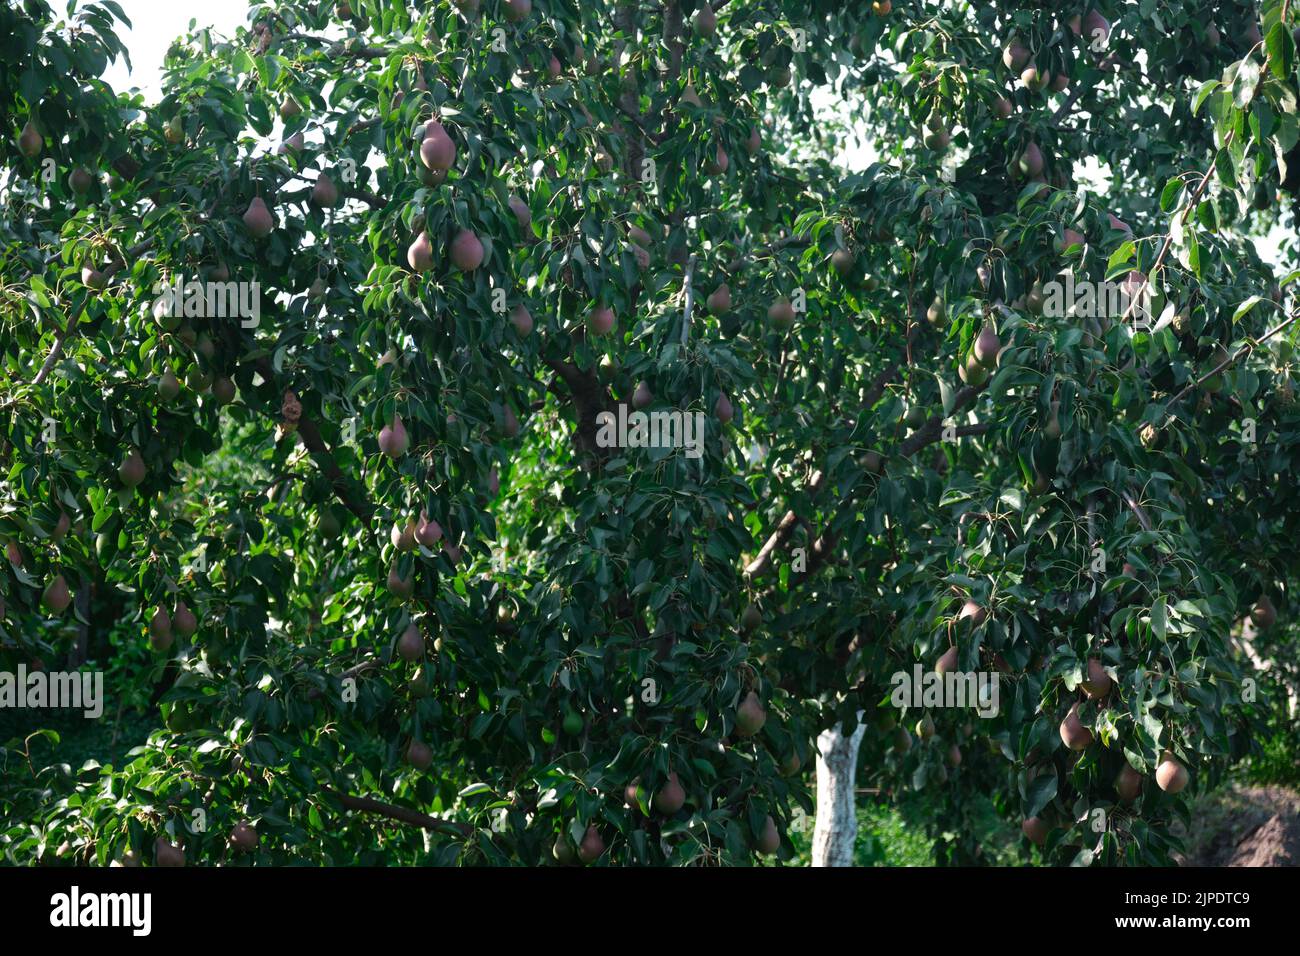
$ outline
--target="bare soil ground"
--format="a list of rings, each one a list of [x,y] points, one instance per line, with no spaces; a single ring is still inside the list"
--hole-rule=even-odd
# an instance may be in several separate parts
[[[1187,837],[1188,853],[1182,863],[1186,866],[1228,867],[1247,866],[1300,866],[1300,794],[1282,787],[1273,786],[1263,787],[1231,785],[1200,801],[1194,810],[1191,830]]]

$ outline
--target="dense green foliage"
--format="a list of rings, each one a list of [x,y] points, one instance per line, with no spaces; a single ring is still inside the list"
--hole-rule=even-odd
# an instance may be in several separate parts
[[[981,839],[1036,815],[1052,830],[1024,859],[1105,864],[1166,862],[1187,795],[1247,753],[1295,657],[1289,622],[1300,515],[1288,490],[1300,465],[1289,280],[1258,258],[1254,238],[1286,212],[1296,125],[1296,49],[1284,3],[1038,3],[860,2],[731,0],[711,33],[693,3],[539,0],[515,23],[505,2],[285,1],[258,5],[234,38],[199,31],[171,48],[161,102],[116,94],[95,78],[118,47],[110,2],[85,5],[65,23],[41,0],[0,10],[0,101],[14,133],[3,142],[0,511],[3,665],[64,659],[84,626],[86,653],[108,672],[109,711],[123,698],[160,707],[166,726],[128,761],[85,767],[59,787],[6,749],[1,847],[11,862],[31,862],[52,848],[101,865],[131,852],[148,863],[164,831],[197,864],[231,860],[235,822],[257,823],[256,863],[548,863],[582,845],[603,864],[743,864],[759,859],[769,814],[781,832],[813,812],[810,785],[817,732],[868,711],[862,775],[925,820],[938,862],[990,862]],[[935,709],[936,736],[904,750],[887,706],[891,674],[933,664],[952,645],[962,670],[1002,673],[998,717]],[[643,381],[653,408],[704,413],[703,451],[600,446],[595,415],[631,400]],[[1054,315],[1042,287],[1064,271],[1080,282],[1148,275],[1158,289],[1150,329],[1116,314]],[[223,274],[260,285],[261,320],[155,317],[156,283]],[[883,153],[867,170],[845,175],[811,102],[838,96]],[[145,649],[159,608],[177,631],[179,601],[198,617],[142,669],[113,664],[112,622]],[[1291,664],[1255,674],[1237,625],[1264,594],[1280,620],[1253,637],[1254,653]],[[435,116],[456,148],[445,182],[420,155]],[[1191,791],[1163,793],[1153,773],[1166,751],[1191,769]],[[1063,746],[1058,727],[1073,704],[1096,740],[1076,753]],[[1112,784],[1125,761],[1145,777],[1143,796],[1124,804]],[[1079,692],[1093,657],[1117,682],[1099,701]],[[60,574],[77,600],[59,616],[42,605],[42,591]],[[742,734],[736,714],[752,691],[768,715],[759,733]],[[1094,5],[1112,27],[1077,38],[1068,21]],[[1059,90],[1022,79],[1012,36]],[[669,814],[650,802],[673,773],[686,803]],[[997,333],[997,360],[966,364],[983,327]],[[405,532],[425,514],[443,533],[414,547]],[[245,213],[259,196],[275,216],[269,233]],[[414,624],[421,659],[405,660],[398,639]],[[344,201],[310,200],[323,171]],[[146,466],[140,484],[121,465],[135,448]],[[469,231],[482,243],[482,264],[463,258]],[[509,314],[521,304],[536,325],[526,336]],[[41,142],[26,156],[21,132],[30,119]],[[407,251],[427,235],[429,262]]]

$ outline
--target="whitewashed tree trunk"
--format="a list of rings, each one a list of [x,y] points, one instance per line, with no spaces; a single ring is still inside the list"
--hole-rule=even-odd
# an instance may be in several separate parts
[[[852,866],[857,829],[855,795],[856,770],[860,745],[866,728],[860,711],[858,724],[852,735],[846,736],[840,723],[818,736],[819,752],[816,763],[817,794],[815,823],[812,846],[812,866],[843,867]]]

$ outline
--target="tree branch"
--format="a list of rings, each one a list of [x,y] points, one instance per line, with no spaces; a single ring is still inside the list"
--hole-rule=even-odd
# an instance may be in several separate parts
[[[322,793],[337,800],[345,809],[362,812],[374,813],[384,817],[433,831],[467,837],[475,833],[475,828],[469,824],[445,820],[424,814],[414,810],[366,797],[360,797],[342,793],[329,788],[322,788]]]

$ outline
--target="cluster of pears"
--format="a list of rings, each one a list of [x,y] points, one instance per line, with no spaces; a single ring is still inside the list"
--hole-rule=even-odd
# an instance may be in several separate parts
[[[1002,345],[992,324],[985,324],[976,338],[971,351],[966,360],[959,368],[959,376],[964,383],[976,388],[982,387],[988,380],[991,370],[995,367]]]
[[[183,600],[178,600],[170,617],[164,607],[159,606],[151,618],[148,627],[150,643],[155,650],[165,651],[171,648],[175,636],[188,637],[197,630],[198,624],[196,617]]]

